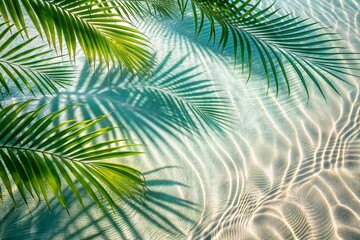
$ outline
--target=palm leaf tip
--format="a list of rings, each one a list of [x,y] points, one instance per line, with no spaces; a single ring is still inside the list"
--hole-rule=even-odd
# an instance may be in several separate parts
[[[114,161],[106,161],[110,159],[136,155],[141,152],[131,150],[132,144],[120,144],[123,140],[101,140],[102,136],[113,129],[111,128],[103,128],[92,131],[88,130],[102,119],[82,121],[66,121],[56,125],[56,121],[65,109],[54,112],[41,117],[43,107],[30,111],[26,111],[31,101],[17,103],[7,106],[0,111],[0,161],[0,176],[2,184],[16,205],[12,184],[16,186],[24,202],[28,205],[28,197],[44,199],[50,210],[49,193],[53,195],[64,208],[68,208],[63,193],[63,184],[67,185],[83,206],[82,198],[75,184],[75,179],[101,208],[102,207],[101,196],[111,205],[115,204],[114,196],[121,197],[132,197],[141,198],[145,188],[143,176],[138,170]]]

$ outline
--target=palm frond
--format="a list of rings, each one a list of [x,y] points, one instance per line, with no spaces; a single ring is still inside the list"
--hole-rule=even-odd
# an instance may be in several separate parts
[[[0,0],[0,12],[6,21],[12,20],[18,29],[23,29],[27,33],[26,28],[25,13],[26,12],[31,21],[41,36],[47,39],[48,43],[58,50],[63,51],[65,45],[68,52],[71,57],[75,58],[77,47],[77,43],[81,46],[88,61],[96,61],[105,62],[108,67],[112,63],[117,63],[133,72],[146,73],[151,67],[151,54],[148,49],[148,43],[144,36],[140,32],[127,22],[119,18],[118,14],[112,12],[113,7],[104,6],[105,3],[111,4],[112,0],[95,1],[91,0],[68,1],[62,0]]]
[[[129,150],[124,150],[134,145],[125,144],[119,145],[123,140],[110,140],[102,141],[101,137],[113,129],[109,127],[91,131],[88,130],[105,117],[100,117],[96,119],[76,122],[71,119],[55,125],[55,121],[67,108],[51,113],[42,117],[38,116],[43,112],[44,105],[32,111],[25,111],[30,102],[11,104],[0,111],[0,126],[4,126],[0,129],[0,175],[2,182],[16,207],[16,203],[11,184],[15,184],[24,202],[28,206],[28,194],[34,198],[44,199],[50,209],[48,192],[51,192],[64,208],[68,208],[63,195],[62,178],[83,206],[82,199],[74,183],[75,178],[98,205],[102,206],[100,195],[111,205],[115,203],[113,197],[108,193],[108,189],[117,196],[124,197],[136,197],[140,198],[144,191],[144,183],[139,171],[125,165],[114,162],[104,161],[109,159],[135,155],[140,152]]]
[[[242,71],[244,71],[246,64],[248,69],[248,80],[250,79],[255,54],[259,58],[266,77],[268,88],[275,81],[276,93],[278,93],[281,80],[286,84],[289,95],[291,85],[288,78],[289,68],[296,72],[309,98],[308,85],[309,81],[313,83],[325,98],[321,81],[338,93],[333,80],[345,81],[343,75],[350,74],[351,64],[359,64],[358,59],[353,57],[352,53],[342,46],[339,38],[333,33],[328,33],[317,23],[311,22],[307,19],[301,19],[287,15],[277,15],[278,10],[272,10],[273,4],[263,9],[259,8],[261,1],[243,0],[178,0],[182,13],[190,5],[194,16],[197,36],[203,31],[207,19],[210,27],[209,34],[209,40],[218,40],[219,47],[223,49],[232,42],[235,59],[240,59]],[[221,27],[221,33],[219,36],[217,26]]]
[[[3,93],[3,90],[10,94],[12,85],[9,81],[14,84],[16,88],[22,92],[26,89],[35,95],[33,88],[37,89],[42,94],[58,92],[58,87],[64,87],[70,83],[74,75],[70,65],[66,61],[56,60],[60,57],[52,53],[53,51],[46,49],[44,45],[36,45],[34,44],[36,37],[33,37],[29,39],[23,39],[20,35],[22,31],[12,31],[12,25],[4,28],[5,22],[0,23],[0,92]]]

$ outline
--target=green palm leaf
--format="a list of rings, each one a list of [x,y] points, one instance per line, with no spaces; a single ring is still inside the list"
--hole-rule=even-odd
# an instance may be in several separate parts
[[[240,58],[243,72],[246,64],[248,68],[248,79],[250,79],[255,54],[258,56],[266,76],[268,88],[274,80],[277,94],[282,79],[285,83],[290,95],[290,82],[288,75],[287,64],[297,74],[309,98],[308,85],[309,79],[325,97],[321,83],[321,80],[337,92],[336,86],[332,83],[334,79],[344,81],[342,77],[345,74],[351,74],[349,64],[356,64],[358,59],[351,57],[351,52],[345,50],[340,44],[340,39],[336,38],[333,33],[326,32],[316,23],[310,22],[306,19],[300,21],[298,17],[292,17],[290,15],[277,16],[278,10],[272,10],[273,5],[260,9],[261,0],[255,2],[250,0],[190,0],[178,0],[179,4],[183,13],[188,5],[191,6],[195,20],[196,32],[197,37],[203,31],[206,19],[208,19],[210,28],[209,33],[209,41],[217,39],[217,26],[221,26],[221,33],[217,43],[224,49],[232,40],[235,59]]]
[[[50,210],[48,193],[51,192],[64,208],[67,208],[63,193],[61,177],[65,182],[83,206],[82,199],[74,183],[75,178],[100,207],[101,205],[100,195],[111,205],[115,203],[113,197],[108,193],[108,189],[117,196],[124,197],[136,197],[140,198],[144,191],[144,183],[139,171],[125,165],[114,162],[103,161],[109,159],[134,155],[140,153],[130,150],[123,150],[133,145],[119,145],[123,140],[113,140],[101,141],[101,137],[114,128],[102,128],[97,130],[89,131],[91,127],[99,122],[103,117],[92,120],[81,121],[77,122],[70,120],[55,125],[55,121],[66,108],[41,117],[38,116],[43,112],[44,105],[37,109],[30,111],[25,111],[30,102],[16,103],[8,106],[0,111],[0,126],[4,126],[0,131],[0,177],[3,185],[17,206],[11,184],[15,184],[24,202],[28,204],[28,194],[34,198],[44,199]],[[4,197],[0,192],[0,199]]]
[[[121,19],[117,14],[112,12],[113,7],[103,5],[115,2],[110,0],[103,0],[99,1],[89,0],[68,1],[66,0],[0,0],[0,12],[6,21],[12,20],[19,30],[26,27],[25,12],[41,36],[47,39],[48,43],[58,50],[62,51],[65,43],[69,55],[75,58],[78,43],[83,50],[88,61],[96,61],[105,62],[108,66],[112,63],[118,63],[133,72],[146,73],[151,66],[152,57],[148,49],[147,41],[142,34],[128,23]]]
[[[73,77],[73,72],[70,68],[70,65],[63,61],[58,61],[59,56],[53,55],[51,50],[44,49],[44,45],[34,46],[35,37],[28,39],[20,38],[21,31],[12,32],[12,25],[5,27],[6,23],[2,23],[0,26],[0,91],[5,89],[7,93],[11,94],[11,86],[8,81],[9,79],[22,93],[27,88],[34,96],[35,94],[32,88],[35,88],[44,95],[47,93],[58,92],[58,87],[64,87],[69,84]]]

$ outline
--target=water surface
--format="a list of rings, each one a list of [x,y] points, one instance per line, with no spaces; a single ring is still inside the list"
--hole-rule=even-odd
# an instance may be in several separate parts
[[[128,87],[127,82],[132,80],[131,76],[120,77],[115,74],[109,78],[86,66],[79,73],[80,79],[73,88],[64,91],[62,98],[54,100],[51,105],[54,109],[78,101],[84,102],[86,111],[68,112],[69,116],[77,116],[80,112],[85,118],[111,113],[104,125],[125,125],[114,134],[118,137],[128,135],[146,144],[146,155],[139,159],[128,159],[127,163],[143,171],[147,180],[149,191],[146,205],[136,201],[119,202],[119,208],[107,214],[101,212],[89,201],[85,211],[79,209],[79,204],[71,197],[71,218],[54,201],[52,214],[48,214],[46,207],[39,205],[30,216],[25,210],[15,214],[10,207],[2,207],[7,214],[3,217],[1,228],[11,237],[20,236],[35,239],[81,239],[95,237],[102,239],[360,239],[360,185],[359,90],[358,79],[347,77],[353,86],[337,82],[341,96],[326,88],[327,101],[323,99],[315,87],[311,85],[309,102],[296,75],[290,75],[293,93],[289,97],[284,89],[277,98],[274,90],[266,94],[266,80],[255,60],[253,79],[248,84],[237,68],[234,72],[232,54],[227,50],[223,54],[208,44],[205,36],[195,40],[190,18],[176,23],[166,20],[152,21],[139,26],[152,40],[159,63],[163,63],[165,75],[158,74],[152,77],[170,78],[191,76],[195,80],[208,80],[223,91],[219,94],[228,98],[235,115],[234,128],[222,135],[209,130],[202,134],[183,134],[178,131],[182,123],[165,124],[156,102],[151,104],[132,99],[135,90]],[[276,2],[276,7],[281,7],[283,12],[295,12],[298,16],[309,17],[333,31],[338,32],[352,51],[360,52],[360,3],[355,0],[326,0],[288,1]],[[263,5],[271,3],[263,0]]]

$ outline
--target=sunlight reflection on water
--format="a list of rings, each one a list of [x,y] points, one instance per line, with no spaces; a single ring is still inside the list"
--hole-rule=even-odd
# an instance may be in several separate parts
[[[327,101],[323,100],[315,88],[311,89],[309,104],[301,86],[295,75],[288,77],[293,81],[291,97],[284,90],[276,99],[274,90],[266,94],[266,79],[254,65],[255,73],[249,83],[245,85],[246,79],[238,70],[233,71],[231,53],[227,51],[223,54],[206,44],[206,39],[201,37],[195,42],[191,24],[186,20],[175,24],[165,20],[149,22],[139,26],[150,37],[160,62],[172,50],[172,56],[167,63],[170,67],[182,57],[186,57],[185,62],[175,68],[178,72],[198,65],[202,78],[209,79],[219,86],[229,98],[235,110],[236,127],[224,136],[213,134],[206,137],[175,134],[178,139],[174,139],[174,134],[155,126],[152,131],[144,129],[131,129],[138,123],[122,122],[121,118],[112,117],[106,124],[113,125],[125,124],[125,132],[116,132],[117,136],[127,134],[146,143],[146,156],[135,161],[131,159],[127,162],[145,172],[150,191],[147,207],[138,202],[122,202],[114,213],[105,216],[89,203],[85,212],[79,211],[76,204],[71,208],[72,218],[56,207],[51,217],[39,206],[30,217],[25,212],[21,221],[17,217],[7,218],[2,222],[9,224],[17,222],[18,227],[32,224],[33,229],[19,228],[22,232],[13,233],[36,238],[56,238],[61,239],[95,237],[106,239],[209,239],[288,239],[292,238],[305,239],[360,239],[360,199],[359,192],[360,186],[359,89],[357,80],[349,77],[352,86],[341,83],[337,84],[342,96],[327,90]],[[360,52],[359,15],[360,7],[358,1],[324,1],[307,0],[303,1],[278,1],[276,7],[282,7],[284,12],[293,12],[303,17],[308,16],[341,35],[354,51]],[[55,109],[72,100],[77,101],[80,97],[92,114],[120,111],[126,115],[123,102],[117,102],[108,95],[96,100],[72,89],[66,93],[69,97],[53,104]],[[138,126],[145,123],[139,118]],[[272,1],[263,1],[267,4]]]

